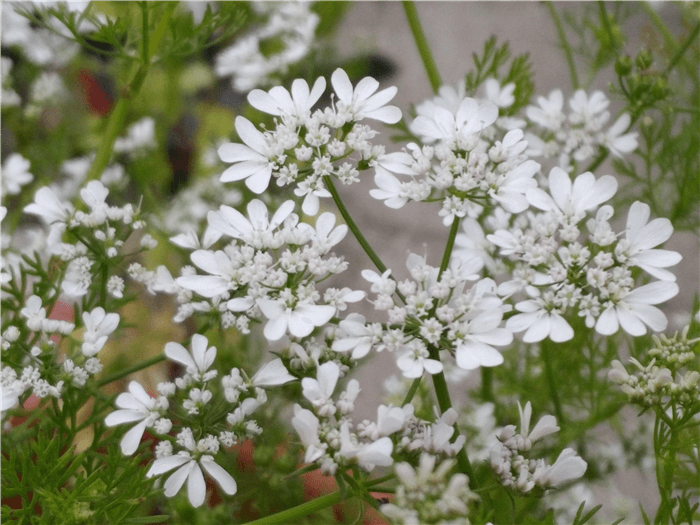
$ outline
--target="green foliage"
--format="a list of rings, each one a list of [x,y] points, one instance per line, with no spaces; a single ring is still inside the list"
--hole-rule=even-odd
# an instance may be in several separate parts
[[[140,509],[140,504],[150,491],[151,480],[146,480],[138,457],[124,462],[115,446],[99,452],[94,443],[90,449],[78,454],[70,442],[73,434],[53,429],[49,421],[44,420],[45,416],[39,415],[39,419],[21,432],[13,432],[3,437],[2,472],[3,498],[19,498],[22,503],[19,508],[11,509],[9,505],[4,505],[2,511],[3,519],[19,520],[25,523],[42,524],[98,525],[127,523],[129,518]],[[142,521],[142,523],[154,523],[157,521]]]
[[[515,101],[513,105],[501,111],[501,115],[507,116],[516,114],[530,102],[534,89],[533,77],[529,55],[525,53],[517,56],[511,60],[511,54],[508,42],[498,45],[496,37],[492,36],[485,43],[481,54],[472,53],[474,69],[465,76],[466,92],[468,96],[475,96],[478,89],[488,78],[498,79],[502,87],[510,82],[516,84],[514,93]],[[510,66],[505,68],[510,59]]]

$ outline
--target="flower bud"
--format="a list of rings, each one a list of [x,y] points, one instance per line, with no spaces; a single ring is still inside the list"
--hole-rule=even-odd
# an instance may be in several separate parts
[[[627,55],[623,55],[618,58],[614,66],[616,74],[619,76],[626,76],[631,72],[632,68],[632,63],[631,58]]]
[[[645,49],[638,53],[635,59],[635,64],[638,70],[642,71],[648,69],[653,62],[653,57],[650,51]]]

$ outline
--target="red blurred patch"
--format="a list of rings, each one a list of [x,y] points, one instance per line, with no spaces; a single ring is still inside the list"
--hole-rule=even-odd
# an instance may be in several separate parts
[[[113,103],[112,98],[92,72],[86,69],[81,69],[78,74],[78,79],[82,100],[86,107],[92,112],[102,116],[108,115],[112,108]]]

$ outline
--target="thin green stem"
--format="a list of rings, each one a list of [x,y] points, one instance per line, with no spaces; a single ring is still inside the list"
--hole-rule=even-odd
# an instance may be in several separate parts
[[[404,406],[411,402],[419,386],[422,379],[422,376],[415,379],[411,385],[407,393],[401,406]]]
[[[700,32],[700,22],[698,22],[687,39],[673,57],[666,68],[662,76],[667,76],[670,72],[678,63],[682,58],[687,49],[689,48],[693,41],[698,35]]]
[[[453,407],[444,373],[440,373],[432,375],[433,383],[441,414]],[[471,489],[478,489],[478,484],[471,464],[466,451],[465,447],[462,447],[457,455],[457,462],[460,471],[468,476]],[[430,347],[430,359],[439,360],[439,351],[434,347]],[[456,423],[454,427],[453,441],[459,438],[460,432]]]
[[[410,28],[427,74],[433,91],[437,94],[439,89],[442,84],[442,80],[435,61],[422,28],[415,4],[411,1],[404,0],[402,2]]]
[[[320,510],[338,503],[343,500],[340,492],[336,492],[317,498],[295,507],[254,521],[248,522],[248,525],[286,525],[290,523],[298,523],[300,519]]]
[[[459,230],[460,224],[460,217],[455,217],[450,230],[447,243],[445,249],[441,263],[438,276],[438,281],[439,281],[443,273],[447,268],[449,264],[453,249],[456,237]]]
[[[142,40],[143,44],[142,53],[143,61],[134,65],[130,81],[123,90],[109,118],[105,132],[87,176],[87,180],[95,180],[99,178],[108,164],[113,151],[114,144],[123,130],[131,104],[132,98],[138,94],[147,76],[152,58],[157,50],[161,40],[165,33],[174,6],[167,5],[158,25],[152,35],[148,35],[148,8],[144,6],[143,11]]]
[[[97,384],[98,388],[123,378],[131,374],[147,368],[165,360],[166,358],[165,354],[161,352],[161,354],[146,360],[140,362],[132,366],[100,380]]]
[[[598,5],[600,13],[601,20],[610,41],[610,46],[614,45],[615,41],[615,37],[612,30],[605,6],[604,0],[598,1]]]
[[[568,41],[560,19],[556,11],[552,2],[549,1],[545,3],[554,22],[561,45],[564,52],[569,70],[573,89],[579,89],[579,81],[573,56],[573,53]]]
[[[564,415],[554,375],[554,369],[552,361],[552,346],[550,340],[545,338],[540,345],[541,351],[545,366],[545,374],[551,399],[553,403],[556,417],[560,426],[564,426]]]
[[[327,175],[323,177],[325,186],[331,194],[336,205],[348,227],[355,237],[362,248],[381,273],[384,273],[387,269],[386,265],[382,262],[380,258],[370,245],[349,213],[336,189],[330,176]],[[405,304],[405,297],[397,289],[396,293]]]
[[[493,369],[489,367],[485,367],[481,366],[481,391],[482,397],[484,401],[494,401],[493,388]]]

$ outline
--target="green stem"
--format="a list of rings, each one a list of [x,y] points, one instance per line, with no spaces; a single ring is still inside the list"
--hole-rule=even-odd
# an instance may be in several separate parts
[[[592,172],[598,168],[607,158],[609,154],[609,149],[604,149],[591,163],[583,172]]]
[[[387,269],[386,265],[382,262],[380,258],[370,245],[349,213],[336,189],[330,176],[326,175],[323,177],[325,186],[331,194],[334,201],[344,220],[362,248],[381,273],[384,273]],[[405,304],[405,297],[397,289],[396,293]]]
[[[565,421],[561,403],[558,392],[554,374],[554,368],[552,362],[552,346],[549,339],[544,339],[540,345],[541,351],[545,366],[545,374],[550,394],[554,407],[555,414],[559,425],[563,427]]]
[[[556,11],[552,2],[549,1],[545,3],[555,24],[558,36],[565,55],[569,70],[572,83],[572,86],[575,90],[579,88],[579,81],[571,47],[567,39],[560,19]]]
[[[615,39],[606,10],[604,1],[598,1],[598,5],[600,13],[601,20],[609,39],[610,39],[610,43],[611,47],[614,46]]]
[[[414,2],[404,0],[402,2],[410,28],[427,74],[432,88],[436,95],[442,83],[441,77],[422,28],[418,14]]]
[[[673,57],[666,68],[662,76],[667,76],[670,72],[677,64],[681,59],[686,51],[700,32],[700,22],[698,22],[692,31],[690,35],[683,44],[677,52]]]
[[[494,401],[493,390],[493,369],[489,367],[485,367],[481,366],[481,391],[482,397],[484,401]]]
[[[130,81],[123,90],[108,120],[106,131],[98,148],[95,159],[92,164],[86,180],[97,180],[101,175],[108,164],[112,154],[114,143],[123,130],[130,107],[132,98],[138,94],[147,76],[153,56],[157,50],[161,40],[165,33],[174,6],[168,5],[152,36],[148,34],[148,10],[144,5],[143,12],[142,40],[143,44],[142,51],[143,62],[134,65]]]
[[[123,378],[129,375],[154,365],[166,359],[165,353],[161,353],[161,354],[146,360],[140,362],[128,368],[122,370],[112,375],[102,379],[97,384],[98,388]]]
[[[452,404],[447,384],[444,373],[440,373],[432,375],[433,383],[437,399],[441,414],[452,408]],[[464,446],[457,455],[457,462],[460,471],[469,477],[469,484],[472,489],[478,489],[478,484],[474,472]],[[439,351],[434,347],[430,347],[430,359],[439,360]],[[453,437],[452,441],[456,440],[460,435],[457,424],[455,424]]]
[[[445,249],[441,263],[438,276],[438,283],[442,275],[449,265],[450,260],[452,253],[454,245],[455,239],[459,230],[460,224],[460,217],[455,217],[450,230],[447,243]]]
[[[300,519],[325,508],[338,503],[343,499],[339,491],[320,497],[290,509],[262,518],[249,522],[248,525],[286,525],[290,523],[298,523]]]
[[[422,379],[422,376],[415,379],[411,385],[407,393],[401,406],[404,406],[411,402],[419,386]]]

